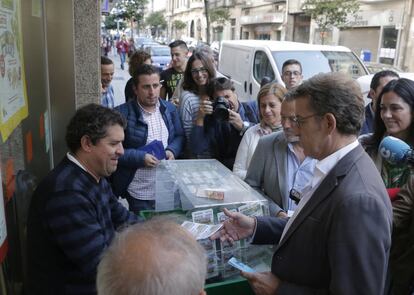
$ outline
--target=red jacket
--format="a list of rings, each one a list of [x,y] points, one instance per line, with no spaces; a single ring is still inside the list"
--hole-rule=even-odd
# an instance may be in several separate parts
[[[122,52],[123,52],[127,53],[129,48],[128,49],[129,45],[128,42],[124,40],[119,40],[121,41],[118,41],[116,45],[118,53],[118,54]]]

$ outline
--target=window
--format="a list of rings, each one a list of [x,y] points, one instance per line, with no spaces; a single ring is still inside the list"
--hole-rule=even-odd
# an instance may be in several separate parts
[[[262,51],[257,51],[254,58],[253,69],[253,75],[257,82],[260,83],[264,76],[266,76],[273,80],[275,79],[275,75],[272,68],[270,61],[266,55],[266,53]]]
[[[301,62],[302,66],[304,80],[307,79],[321,72],[344,72],[351,75],[354,79],[367,74],[361,63],[360,63],[352,52],[328,51],[301,51],[276,51],[272,53],[277,65],[279,72],[281,72],[283,63],[288,59],[296,59]]]

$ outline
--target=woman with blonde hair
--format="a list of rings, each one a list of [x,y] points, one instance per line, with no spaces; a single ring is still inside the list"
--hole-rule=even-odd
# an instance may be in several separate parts
[[[260,123],[248,129],[245,133],[238,148],[237,154],[233,168],[233,172],[242,179],[244,179],[252,157],[260,137],[282,129],[280,112],[282,103],[284,96],[287,92],[286,88],[276,82],[272,82],[264,85],[260,90],[257,97],[257,101],[259,110]]]

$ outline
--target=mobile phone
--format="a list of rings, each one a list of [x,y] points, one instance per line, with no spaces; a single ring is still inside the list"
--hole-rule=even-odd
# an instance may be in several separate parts
[[[241,271],[246,272],[256,272],[256,270],[243,263],[234,257],[233,256],[230,260],[229,258],[228,264],[229,264],[234,267]]]

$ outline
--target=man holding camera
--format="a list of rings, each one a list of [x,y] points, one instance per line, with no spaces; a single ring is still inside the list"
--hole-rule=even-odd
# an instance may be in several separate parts
[[[208,153],[218,160],[228,168],[232,169],[239,144],[245,131],[251,126],[259,122],[258,113],[258,109],[255,101],[247,103],[241,103],[238,101],[234,86],[231,80],[223,77],[214,79],[208,85],[210,97],[214,97],[213,101],[204,99],[200,101],[200,106],[196,120],[191,133],[190,142],[193,153],[197,155],[200,154]]]

